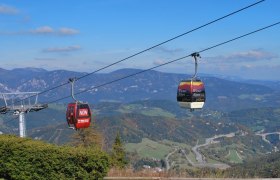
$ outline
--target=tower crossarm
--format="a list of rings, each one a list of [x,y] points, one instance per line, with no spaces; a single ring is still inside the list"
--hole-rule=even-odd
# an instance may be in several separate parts
[[[5,103],[5,106],[0,107],[0,114],[5,114],[9,112],[11,112],[15,115],[19,115],[19,131],[20,137],[26,137],[26,123],[25,114],[29,112],[35,112],[39,111],[48,107],[48,104],[39,104],[38,101],[38,92],[16,92],[14,93],[0,93],[0,97],[2,96],[3,99]],[[23,100],[19,100],[15,101],[16,98],[19,99],[25,98]],[[30,96],[27,99],[26,96]],[[26,99],[29,101],[24,101]],[[34,97],[35,94],[35,98],[30,98]]]

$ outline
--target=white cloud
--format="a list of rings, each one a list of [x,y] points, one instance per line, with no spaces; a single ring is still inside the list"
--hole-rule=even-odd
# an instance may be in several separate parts
[[[58,47],[43,49],[42,51],[46,53],[56,53],[67,52],[71,52],[76,51],[81,49],[81,47],[76,45],[74,46],[62,47]]]
[[[278,55],[270,52],[265,51],[262,49],[253,49],[255,50],[250,50],[246,52],[239,52],[224,56],[209,57],[205,59],[209,62],[208,63],[218,62],[225,63],[244,62],[253,62],[265,60],[271,60],[279,57]]]
[[[42,26],[37,28],[26,31],[8,32],[0,32],[0,35],[50,35],[65,36],[69,36],[78,34],[80,32],[77,30],[72,28],[68,28],[64,27],[63,28],[55,29],[51,27],[46,25],[47,26]]]
[[[274,58],[278,57],[278,56],[272,53],[264,51],[264,50],[259,49],[257,50],[252,50],[245,52],[241,52],[233,54],[225,58],[230,59],[237,59],[250,61],[263,60],[270,60]]]
[[[160,65],[164,64],[166,62],[164,61],[159,59],[157,60],[156,60],[152,63],[157,66]]]
[[[176,53],[183,52],[184,50],[180,48],[172,49],[162,46],[161,46],[154,48],[153,51],[156,52],[168,54],[173,55]]]
[[[239,74],[240,75],[245,78],[248,79],[262,79],[275,80],[279,80],[280,74],[280,70],[279,72],[280,65],[245,65],[240,67]]]
[[[75,29],[71,28],[64,27],[57,29],[55,29],[49,26],[41,26],[43,27],[39,27],[33,30],[31,30],[28,32],[32,34],[49,35],[61,35],[66,36],[75,35],[79,33],[79,31]]]
[[[254,62],[250,62],[248,61],[240,63],[241,62],[233,63],[235,62],[227,63],[218,62],[220,63],[212,63],[212,61],[207,61],[210,63],[205,65],[204,64],[198,67],[198,73],[216,74],[232,76],[241,77],[245,79],[257,79],[280,80],[280,72],[279,70],[280,66],[279,62],[276,61],[278,60],[271,60],[271,63],[264,62],[260,61]]]
[[[41,26],[43,27],[39,27],[33,30],[30,30],[30,33],[35,34],[51,34],[55,32],[56,31],[52,30],[54,29],[48,26]]]
[[[53,28],[49,26],[41,26],[43,27],[39,27],[33,30],[28,31],[33,34],[40,34],[45,35],[43,34],[57,35],[61,35],[68,36],[77,34],[80,32],[77,30],[72,28],[68,28],[64,27],[57,30],[56,30]]]
[[[79,33],[79,31],[75,29],[68,28],[62,27],[64,28],[60,28],[58,31],[58,34],[61,35],[74,35]]]
[[[19,12],[19,10],[13,7],[7,5],[1,4],[0,7],[0,14],[7,14],[12,15],[20,13]]]
[[[54,61],[58,59],[54,58],[45,58],[35,57],[34,60],[41,61]]]

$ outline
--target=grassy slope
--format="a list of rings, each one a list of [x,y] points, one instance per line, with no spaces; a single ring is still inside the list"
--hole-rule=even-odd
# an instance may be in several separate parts
[[[125,147],[127,152],[137,152],[138,155],[143,158],[150,158],[163,159],[172,149],[171,147],[162,143],[150,140],[151,139],[143,138],[141,143],[127,143]]]
[[[229,160],[229,162],[234,163],[242,163],[242,159],[241,159],[240,155],[236,154],[239,153],[235,150],[231,149],[229,151],[229,155],[227,157]]]

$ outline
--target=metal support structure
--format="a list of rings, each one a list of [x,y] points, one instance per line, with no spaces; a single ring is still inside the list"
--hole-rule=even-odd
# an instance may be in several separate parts
[[[26,127],[25,116],[25,112],[20,112],[19,115],[19,133],[20,137],[24,137],[22,138],[26,137]]]
[[[76,78],[69,78],[69,82],[71,83],[71,94],[72,98],[76,101],[74,102],[77,102],[76,98],[74,96],[74,84],[76,80]]]
[[[3,98],[6,106],[0,107],[0,114],[5,114],[9,112],[11,112],[15,115],[18,115],[19,117],[19,136],[24,138],[25,137],[27,136],[26,129],[26,123],[25,114],[31,112],[35,112],[39,111],[48,107],[48,104],[38,104],[38,96],[39,92],[19,92],[15,93],[0,93],[0,96],[1,94]],[[27,96],[34,97],[35,95],[35,99],[27,98],[23,98],[28,100],[26,101],[28,102],[22,101],[15,101],[21,103],[19,104],[15,104],[14,101],[15,98],[20,98],[25,97]],[[8,100],[11,100],[11,104],[9,105]]]
[[[5,104],[5,106],[7,106],[7,102],[6,97],[2,94]]]
[[[194,57],[195,61],[195,72],[192,78],[193,79],[195,79],[197,75],[198,63],[197,57],[198,59],[198,57],[201,58],[199,53],[197,52],[193,53],[192,52],[191,56]]]

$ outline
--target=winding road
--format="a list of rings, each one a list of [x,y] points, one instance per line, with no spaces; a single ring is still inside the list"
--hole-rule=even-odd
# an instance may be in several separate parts
[[[228,133],[230,134],[226,134],[216,135],[212,137],[206,139],[204,144],[197,145],[192,148],[192,150],[196,156],[196,159],[197,163],[194,163],[188,160],[193,166],[198,167],[207,167],[223,169],[229,168],[230,166],[224,163],[215,163],[217,164],[208,163],[205,161],[205,157],[199,152],[199,148],[207,146],[211,144],[219,143],[219,141],[216,141],[214,140],[223,137],[234,137],[235,135],[235,133]],[[186,154],[185,155],[186,157]]]
[[[204,147],[213,144],[220,143],[216,139],[223,137],[228,137],[228,138],[236,136],[234,132],[227,134],[216,135],[212,137],[208,138],[205,139],[205,143],[203,144],[198,144],[198,143],[191,149],[194,154],[195,154],[196,162],[193,162],[187,155],[184,149],[179,149],[181,148],[176,147],[174,151],[170,152],[166,157],[165,159],[166,163],[166,167],[167,171],[171,166],[168,160],[169,157],[177,151],[180,150],[180,151],[191,165],[195,167],[207,167],[214,168],[225,169],[231,167],[227,164],[223,163],[218,163],[212,164],[214,163],[209,163],[206,161],[204,156],[200,153],[199,149],[202,147]],[[264,141],[270,144],[272,144],[266,138],[266,136],[273,134],[278,134],[279,136],[279,141],[280,139],[280,132],[277,132],[263,133],[260,131],[261,132],[257,132],[256,135],[261,136],[263,140]],[[237,156],[241,159],[242,159],[238,153],[237,152]]]
[[[169,159],[169,157],[177,151],[180,150],[180,151],[191,165],[194,167],[200,167],[200,168],[204,167],[217,168],[221,169],[225,169],[231,167],[227,164],[223,163],[209,163],[205,161],[205,157],[199,152],[199,148],[207,146],[211,144],[219,143],[219,141],[215,141],[215,139],[223,137],[234,137],[235,135],[235,133],[228,133],[230,134],[226,134],[216,135],[212,137],[206,139],[204,144],[196,145],[193,148],[192,146],[192,151],[193,151],[196,157],[196,161],[198,162],[193,162],[187,155],[184,149],[179,148],[177,147],[165,157],[166,167],[167,170],[169,170],[171,166],[168,159]]]
[[[257,131],[256,135],[261,136],[263,140],[264,141],[270,144],[272,143],[268,140],[266,138],[267,135],[278,134],[279,136],[279,141],[280,139],[280,132],[275,132],[265,133],[261,133],[262,131],[258,132]]]

